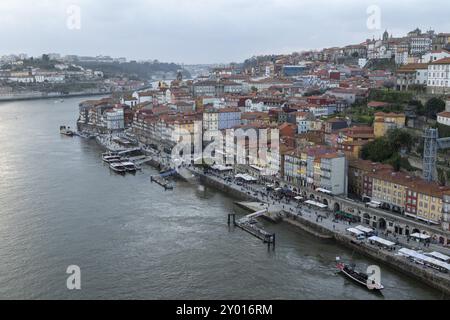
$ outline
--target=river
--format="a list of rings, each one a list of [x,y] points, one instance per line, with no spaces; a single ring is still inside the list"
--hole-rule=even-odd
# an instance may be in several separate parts
[[[266,224],[267,229],[277,233],[277,248],[270,252],[262,242],[239,229],[228,229],[227,214],[234,211],[244,214],[234,206],[235,199],[217,191],[177,181],[174,191],[165,191],[157,185],[150,183],[149,176],[156,171],[148,167],[135,175],[119,176],[112,173],[101,161],[101,149],[93,142],[59,135],[59,125],[75,126],[80,98],[70,98],[61,103],[47,100],[0,103],[0,299],[441,299],[442,293],[382,265],[382,281],[386,288],[383,296],[374,295],[335,273],[335,257],[353,261],[362,267],[375,263],[332,242],[320,240],[286,225]],[[81,290],[69,291],[66,286],[66,270],[69,265],[78,265],[81,269]]]

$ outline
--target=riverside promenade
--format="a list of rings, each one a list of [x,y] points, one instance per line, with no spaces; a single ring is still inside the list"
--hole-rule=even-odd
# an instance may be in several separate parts
[[[200,177],[201,182],[237,197],[248,202],[239,202],[239,206],[246,207],[251,212],[259,207],[266,206],[270,214],[275,214],[283,219],[282,221],[290,224],[321,239],[333,240],[355,251],[414,278],[418,279],[440,291],[450,298],[450,274],[441,272],[426,266],[414,263],[397,253],[399,249],[404,248],[418,249],[418,243],[409,243],[403,239],[386,237],[379,232],[379,236],[397,243],[393,251],[378,246],[370,244],[368,240],[357,240],[348,234],[347,229],[358,224],[351,224],[345,221],[339,221],[335,219],[333,213],[327,210],[316,209],[295,201],[278,200],[272,193],[265,191],[263,185],[253,184],[238,184],[232,179],[227,179],[226,175],[212,172],[206,173],[201,169],[188,167],[192,173]],[[448,255],[447,248],[435,246],[428,248],[420,248],[424,251],[438,251]]]

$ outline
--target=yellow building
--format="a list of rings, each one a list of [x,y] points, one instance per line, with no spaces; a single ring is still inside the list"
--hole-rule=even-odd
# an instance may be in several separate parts
[[[434,182],[427,182],[422,180],[417,183],[411,188],[412,193],[417,193],[417,199],[416,216],[418,219],[437,224],[441,223],[443,215],[443,201],[444,193],[449,191],[449,187],[441,186]]]
[[[387,131],[393,129],[400,128],[404,128],[405,124],[406,118],[404,113],[387,113],[379,112],[375,114],[374,125],[374,134],[376,138],[386,135]]]
[[[372,199],[380,202],[384,204],[397,211],[402,211],[405,209],[406,199],[406,192],[408,188],[408,184],[414,179],[412,177],[406,174],[401,172],[386,171],[382,171],[368,175],[373,178],[372,187]]]

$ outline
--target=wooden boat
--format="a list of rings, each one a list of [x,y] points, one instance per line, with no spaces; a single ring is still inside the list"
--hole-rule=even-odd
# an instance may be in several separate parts
[[[353,265],[348,265],[344,263],[339,262],[339,259],[337,259],[338,263],[337,264],[337,268],[341,274],[342,274],[371,291],[380,291],[384,289],[384,286],[380,283],[376,283],[375,281],[371,280],[368,281],[369,277],[366,273],[355,270],[355,266]]]

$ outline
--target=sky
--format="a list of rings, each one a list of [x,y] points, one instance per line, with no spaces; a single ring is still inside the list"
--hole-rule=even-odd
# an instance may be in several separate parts
[[[47,53],[73,54],[94,56],[105,55],[139,60],[156,59],[160,61],[190,64],[241,62],[247,58],[261,54],[275,54],[360,43],[374,36],[378,38],[386,29],[395,36],[400,36],[418,27],[425,31],[431,28],[437,32],[450,32],[450,0],[382,0],[378,1],[354,0],[142,0],[0,0],[0,55],[24,53],[35,56]]]

